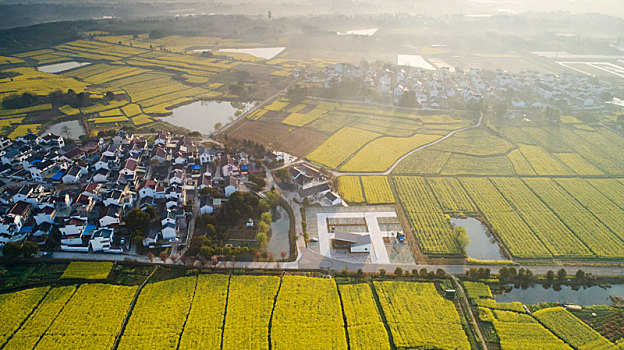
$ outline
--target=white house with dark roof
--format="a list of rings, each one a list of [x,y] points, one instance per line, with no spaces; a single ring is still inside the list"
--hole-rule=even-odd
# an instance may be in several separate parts
[[[106,156],[102,155],[98,160],[93,166],[94,167],[96,171],[101,169],[110,170],[109,160],[108,160]]]
[[[92,180],[93,182],[100,183],[104,183],[109,181],[111,174],[109,170],[107,169],[102,168],[98,170],[97,170],[93,173]]]
[[[239,180],[231,176],[230,176],[225,179],[224,184],[224,193],[226,197],[230,197],[233,193],[239,190]]]
[[[140,198],[147,197],[155,197],[156,195],[156,190],[158,186],[158,182],[157,181],[152,179],[147,179],[149,180],[142,180],[139,185],[138,189],[139,195]]]
[[[323,206],[339,206],[343,205],[343,201],[341,197],[337,194],[331,191],[327,191],[320,200],[320,204]]]
[[[123,216],[123,207],[118,206],[114,205],[109,205],[105,210],[103,216],[99,219],[99,223],[101,227],[106,227],[120,224]]]
[[[184,171],[179,169],[175,169],[170,173],[169,178],[169,184],[172,185],[177,185],[181,186],[184,182],[185,177],[185,173]]]
[[[171,138],[171,134],[167,131],[160,131],[157,135],[154,141],[154,144],[157,145],[161,144],[163,145],[167,145],[169,142]]]
[[[214,212],[213,199],[210,197],[202,197],[200,203],[200,213],[203,214],[211,214]]]
[[[119,173],[127,177],[132,177],[136,175],[137,168],[138,164],[136,160],[131,159],[127,159],[124,163],[122,168]]]
[[[33,217],[37,225],[40,225],[44,223],[48,223],[53,224],[55,216],[56,216],[57,210],[55,207],[51,207],[47,206],[44,208],[38,209],[33,212]]]
[[[77,165],[72,165],[68,170],[66,174],[62,177],[62,182],[66,184],[74,184],[80,181],[81,178],[83,174],[82,169],[83,168]]]
[[[208,163],[209,163],[215,160],[215,150],[207,148],[203,148],[199,150],[199,156],[200,162],[202,165]]]
[[[49,134],[39,136],[36,141],[38,145],[39,144],[46,147],[53,147],[62,148],[65,146],[63,137],[61,136],[55,135],[51,133],[47,133]]]

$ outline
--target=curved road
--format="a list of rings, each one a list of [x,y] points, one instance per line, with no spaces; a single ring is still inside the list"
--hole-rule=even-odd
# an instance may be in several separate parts
[[[402,161],[414,153],[421,150],[432,146],[440,142],[441,142],[457,133],[480,127],[482,123],[483,118],[483,114],[482,112],[477,123],[477,124],[467,127],[451,131],[446,135],[436,140],[424,145],[418,147],[405,154],[396,160],[390,168],[383,172],[347,172],[331,171],[334,176],[350,175],[355,176],[388,176],[399,164]]]

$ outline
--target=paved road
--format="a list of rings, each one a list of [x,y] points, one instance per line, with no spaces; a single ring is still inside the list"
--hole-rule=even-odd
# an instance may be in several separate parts
[[[381,264],[351,263],[324,257],[305,248],[305,244],[301,238],[297,242],[297,247],[300,254],[295,262],[282,263],[276,262],[243,262],[227,263],[227,267],[224,263],[219,263],[218,267],[258,269],[318,269],[339,271],[346,270],[355,272],[360,269],[365,272],[374,273],[382,269],[391,274],[398,267],[408,271],[425,268],[429,271],[435,271],[440,268],[444,269],[447,273],[456,274],[463,274],[471,268],[489,268],[492,273],[497,273],[500,268],[505,265],[434,265],[424,264],[420,265],[414,264]],[[516,269],[523,268],[531,270],[535,274],[544,275],[548,270],[556,271],[563,268],[570,274],[574,273],[579,269],[594,275],[611,276],[624,276],[624,266],[564,266],[560,265],[544,266],[514,265]]]

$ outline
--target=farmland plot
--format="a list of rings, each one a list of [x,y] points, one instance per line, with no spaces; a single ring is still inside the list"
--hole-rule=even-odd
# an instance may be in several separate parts
[[[522,179],[560,219],[578,237],[599,257],[603,258],[624,256],[624,243],[617,237],[589,211],[571,196],[553,180],[532,178]]]
[[[263,349],[269,349],[268,336],[271,313],[280,282],[280,278],[275,276],[232,276],[230,281],[227,308],[227,317],[225,323],[225,329],[223,337],[223,349],[240,349],[244,348]],[[220,334],[220,329],[216,333]]]
[[[581,240],[577,237],[553,214],[549,208],[526,187],[519,179],[513,178],[492,178],[492,181],[501,193],[518,212],[527,224],[551,253],[557,257],[590,257],[594,255]]]
[[[374,286],[379,296],[379,300],[393,336],[394,342],[397,347],[418,348],[470,349],[470,345],[461,324],[459,315],[452,302],[441,297],[432,283],[379,282],[375,281]]]
[[[114,342],[115,338],[119,332],[123,321],[138,287],[131,287],[102,284],[85,284],[79,287],[77,291],[68,302],[43,336],[35,349],[110,349]]]
[[[395,187],[398,198],[407,216],[412,229],[420,247],[426,254],[439,255],[453,255],[462,254],[461,250],[456,240],[453,236],[449,223],[441,209],[435,201],[435,196],[429,189],[423,178],[417,177],[393,177],[392,180]]]
[[[354,153],[368,142],[380,136],[379,134],[350,127],[345,127],[333,135],[307,156],[308,159],[319,164],[328,166],[332,168],[336,168]]]
[[[561,307],[555,307],[536,311],[534,315],[537,319],[555,334],[576,349],[617,349],[617,347],[585,323],[563,308]]]
[[[145,286],[141,292],[123,335],[119,345],[119,349],[161,349],[176,348],[185,322],[190,309],[198,278],[194,276],[152,283]],[[157,339],[151,335],[158,335]]]
[[[370,285],[365,283],[349,284],[339,285],[339,289],[345,315],[349,337],[350,349],[357,350],[366,350],[370,349],[379,350],[390,350],[390,342],[384,325],[377,308]]]
[[[461,182],[466,190],[497,235],[513,256],[520,258],[547,258],[552,257],[550,253],[539,240],[533,232],[488,179],[484,178],[462,178]]]
[[[284,276],[273,314],[271,334],[272,348],[277,350],[288,349],[304,349],[313,344],[316,349],[347,349],[345,329],[336,285],[334,280],[329,280],[296,276]]]
[[[369,143],[344,165],[340,169],[344,171],[361,171],[366,172],[385,171],[393,165],[396,160],[406,153],[414,149],[434,141],[441,137],[437,135],[432,135],[416,134],[408,138],[386,137],[380,138]]]
[[[368,204],[375,204],[394,203],[394,198],[387,177],[383,176],[365,176],[361,178],[362,185],[364,189],[364,193]]]

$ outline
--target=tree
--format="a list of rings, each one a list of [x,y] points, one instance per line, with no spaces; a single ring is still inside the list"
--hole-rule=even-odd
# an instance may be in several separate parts
[[[273,210],[278,204],[281,197],[280,191],[275,189],[266,193],[266,198],[267,202]]]
[[[421,268],[419,272],[419,275],[423,277],[426,277],[427,275],[427,269],[425,268]]]
[[[3,256],[7,258],[15,258],[21,255],[23,250],[20,242],[9,242],[4,245],[3,250]]]
[[[261,249],[265,249],[267,244],[267,239],[268,241],[267,234],[264,232],[258,232],[258,234],[256,236],[256,241],[257,241],[259,246]]]
[[[567,272],[562,267],[557,273],[557,279],[559,283],[562,283],[566,281],[567,279]]]
[[[215,226],[212,224],[208,224],[205,226],[206,232],[206,236],[210,237],[214,237],[218,234],[217,233]]]
[[[201,197],[208,197],[208,196],[212,198],[221,198],[221,194],[217,189],[210,187],[205,187],[199,190],[199,192]]]
[[[269,232],[270,228],[270,227],[266,222],[262,221],[260,221],[257,226],[258,226],[258,232],[259,232],[267,234]]]
[[[271,210],[271,206],[269,204],[265,199],[262,199],[258,202],[257,211],[261,213],[264,212],[268,212]]]
[[[466,232],[465,228],[461,226],[454,226],[453,231],[454,237],[462,251],[465,254],[466,249],[470,242],[470,239]]]
[[[505,281],[508,279],[509,275],[508,270],[506,266],[504,266],[499,269],[499,278],[501,281]]]
[[[552,281],[554,281],[555,274],[554,273],[552,270],[548,270],[545,276],[547,282],[552,283]]]
[[[532,271],[528,269],[526,270],[525,271],[525,281],[530,283],[534,281],[534,275]]]
[[[442,278],[446,276],[446,273],[444,269],[440,268],[439,267],[436,271],[436,275],[438,278]]]
[[[585,280],[585,272],[579,269],[576,273],[575,276],[575,282],[578,283],[583,283]]]
[[[39,249],[39,247],[37,243],[29,241],[25,241],[23,245],[23,253],[24,257],[28,258],[32,258],[33,257],[38,253]]]
[[[263,190],[266,185],[266,180],[254,174],[250,174],[249,177],[249,181],[253,183],[254,184],[253,188],[254,186],[253,190],[258,191],[259,191]]]
[[[272,216],[270,212],[265,212],[261,214],[261,221],[267,223],[269,226],[272,222]]]
[[[144,212],[148,214],[150,218],[150,221],[153,220],[156,216],[155,210],[153,206],[147,206]]]
[[[476,267],[472,267],[467,271],[466,272],[466,278],[469,280],[479,280],[480,278],[478,269]]]
[[[147,256],[147,258],[151,261],[149,262],[153,262],[154,256],[154,254],[150,252],[148,252],[146,256]]]
[[[130,231],[132,235],[137,236],[141,236],[148,231],[150,222],[150,214],[149,214],[142,210],[137,208],[132,210],[125,218],[125,222],[127,227]]]
[[[394,270],[394,275],[399,276],[401,276],[403,273],[403,269],[400,267],[396,267],[395,272]]]
[[[286,94],[291,103],[298,103],[302,101],[306,97],[307,93],[307,89],[298,85],[297,85],[292,88],[288,89],[287,94]]]
[[[275,176],[283,182],[286,182],[290,176],[290,174],[288,168],[280,168],[274,172]]]
[[[400,107],[412,108],[416,107],[419,105],[415,95],[415,91],[404,91],[400,98],[398,103]]]
[[[379,272],[380,276],[385,276],[386,274],[386,270],[384,269],[380,269]]]

